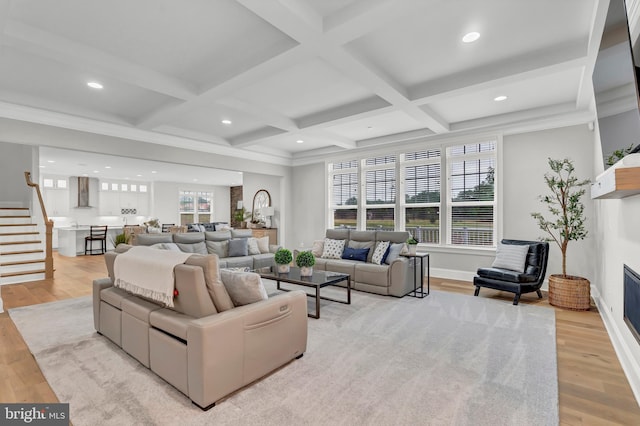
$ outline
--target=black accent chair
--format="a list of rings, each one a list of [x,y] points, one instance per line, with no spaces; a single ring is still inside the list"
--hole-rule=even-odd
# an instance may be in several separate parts
[[[501,243],[507,245],[529,245],[529,249],[526,257],[525,269],[523,273],[506,269],[489,267],[487,268],[478,268],[477,275],[474,279],[475,291],[473,296],[478,296],[481,287],[486,287],[498,290],[516,293],[512,305],[517,305],[522,294],[536,291],[539,298],[543,298],[540,290],[545,278],[548,260],[549,250],[549,244],[546,242],[534,241],[512,240],[503,239]]]
[[[106,242],[107,230],[107,226],[90,226],[90,235],[85,238],[85,247],[84,254],[86,255],[88,251],[90,255],[97,254],[105,254],[107,246]],[[100,249],[93,249],[93,241],[100,241]],[[93,253],[97,250],[101,251],[98,253]]]

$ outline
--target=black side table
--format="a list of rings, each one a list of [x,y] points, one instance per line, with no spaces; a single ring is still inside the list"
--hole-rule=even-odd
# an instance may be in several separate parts
[[[414,290],[406,294],[409,296],[419,298],[424,298],[430,294],[430,260],[429,253],[423,252],[419,252],[414,254],[401,254],[401,256],[414,259]],[[424,290],[424,261],[425,257],[427,261],[427,290],[425,294]],[[420,261],[420,292],[416,291],[418,290],[417,267],[417,259],[421,260]]]

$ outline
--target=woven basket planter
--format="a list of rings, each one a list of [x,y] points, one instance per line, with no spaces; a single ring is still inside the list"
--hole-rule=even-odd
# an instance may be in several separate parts
[[[573,310],[589,310],[590,306],[590,282],[584,278],[575,276],[549,275],[549,289],[548,296],[550,304],[557,307]]]

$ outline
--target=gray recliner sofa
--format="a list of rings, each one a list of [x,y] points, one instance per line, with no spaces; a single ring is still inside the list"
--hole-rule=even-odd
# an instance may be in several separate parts
[[[109,277],[93,280],[93,305],[95,329],[155,373],[187,396],[201,409],[210,409],[220,399],[260,378],[296,358],[301,357],[307,348],[307,297],[303,291],[294,291],[242,306],[228,307],[222,312],[217,307],[206,280],[220,276],[217,255],[192,255],[185,264],[174,267],[176,296],[173,308],[167,308],[113,286],[114,278],[114,264],[118,252],[108,252],[105,256]]]
[[[405,243],[411,234],[403,231],[358,231],[346,229],[327,229],[325,238],[340,240],[345,240],[345,247],[351,246],[360,247],[371,246],[367,262],[344,259],[328,259],[317,257],[314,269],[350,274],[351,287],[358,290],[374,293],[399,297],[403,297],[414,290],[414,276],[413,269],[410,259],[405,257],[400,257],[394,260],[389,264],[379,264],[371,263],[371,256],[377,241],[388,241],[392,243]]]
[[[249,254],[242,256],[229,256],[228,244],[233,239],[247,239],[252,238],[252,231],[248,229],[238,230],[230,230],[203,232],[148,234],[137,234],[131,244],[150,246],[167,243],[173,243],[183,252],[202,254],[216,254],[219,258],[219,264],[221,268],[248,268],[253,270],[275,266],[274,254],[280,246],[269,244],[269,251],[256,254]]]

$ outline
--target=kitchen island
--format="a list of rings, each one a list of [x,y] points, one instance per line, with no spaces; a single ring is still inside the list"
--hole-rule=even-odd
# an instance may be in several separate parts
[[[78,255],[84,255],[85,237],[90,236],[90,226],[73,226],[69,227],[61,227],[57,228],[58,234],[58,253],[63,256],[74,257]],[[114,247],[113,242],[115,239],[116,235],[121,234],[123,230],[123,226],[108,226],[107,235],[107,250],[112,250]],[[98,248],[99,242],[93,241],[94,248]]]

